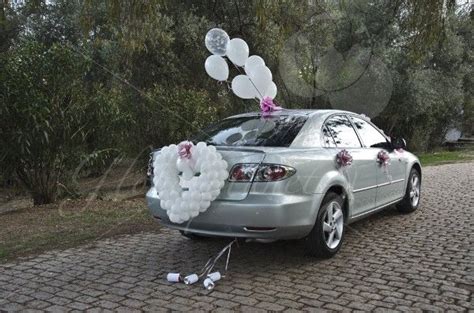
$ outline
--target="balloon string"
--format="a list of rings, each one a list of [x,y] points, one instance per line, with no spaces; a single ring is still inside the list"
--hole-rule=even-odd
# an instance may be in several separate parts
[[[237,242],[237,239],[234,239],[227,245],[215,256],[210,258],[202,269],[200,274],[197,276],[202,277],[207,276],[212,270],[216,264],[217,262],[226,251],[228,252],[227,257],[225,268],[225,273],[227,270],[230,258],[231,248],[233,244]]]

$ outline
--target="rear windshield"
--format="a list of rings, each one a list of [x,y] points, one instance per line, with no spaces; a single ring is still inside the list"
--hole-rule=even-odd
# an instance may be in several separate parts
[[[242,117],[225,119],[201,131],[198,135],[193,138],[194,142],[204,141],[208,144],[219,146],[258,146],[281,147],[289,147],[307,120],[307,116],[299,115],[277,115],[267,117],[253,116]]]

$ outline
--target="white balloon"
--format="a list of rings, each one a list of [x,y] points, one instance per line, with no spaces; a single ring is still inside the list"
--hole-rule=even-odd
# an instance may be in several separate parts
[[[178,171],[183,171],[188,168],[188,166],[187,162],[186,162],[182,159],[178,159],[176,163],[176,167]]]
[[[202,182],[201,180],[201,184],[199,186],[199,191],[202,193],[206,191],[207,190],[207,186],[206,185],[203,180]],[[202,197],[202,194],[201,195]]]
[[[183,223],[183,221],[186,221],[190,219],[190,214],[188,212],[184,211],[182,211],[181,213],[180,211],[179,217],[180,215],[180,219]]]
[[[220,81],[226,81],[229,75],[229,70],[227,62],[220,56],[216,55],[211,55],[206,59],[205,64],[205,69],[208,75],[214,79]]]
[[[249,48],[246,42],[243,40],[239,38],[235,38],[231,40],[230,40],[227,46],[227,50],[226,54],[231,61],[238,66],[244,66],[247,59],[248,59],[249,53]]]
[[[204,201],[211,201],[212,196],[210,192],[204,192],[203,194],[202,192],[201,199]]]
[[[265,64],[264,59],[257,55],[252,55],[246,60],[244,69],[247,75],[251,75],[251,74],[255,69],[256,67],[261,66],[265,66]]]
[[[188,168],[187,168],[183,171],[182,178],[187,181],[188,181],[192,179],[194,177],[194,173],[192,169]]]
[[[211,153],[211,154],[208,155],[207,158],[206,162],[212,165],[210,166],[214,168],[214,164],[217,160],[217,156],[216,155]]]
[[[237,75],[232,81],[231,87],[234,94],[243,99],[251,99],[256,98],[258,94],[257,91],[247,75]]]
[[[227,33],[223,30],[219,28],[213,28],[207,32],[205,39],[205,43],[206,47],[212,54],[220,56],[224,56],[226,54],[226,50],[230,39]]]
[[[172,214],[169,214],[169,218],[171,222],[176,223],[180,222],[178,221],[180,220],[178,215],[174,213],[170,213]]]
[[[201,199],[201,195],[200,193],[196,191],[192,191],[191,194],[191,199],[195,200],[199,200]]]
[[[227,171],[228,170],[223,170],[221,171],[220,172],[220,178],[223,179],[223,180],[228,178],[229,174]]]
[[[196,146],[199,151],[201,151],[206,148],[206,144],[203,142],[198,142]]]
[[[268,88],[272,82],[272,74],[269,68],[265,66],[257,66],[253,71],[251,76],[249,76],[251,80],[259,92],[257,93],[259,97],[263,96],[265,92]]]
[[[189,206],[188,202],[183,202],[181,203],[180,204],[180,208],[179,208],[181,212],[185,212],[189,210]]]
[[[212,198],[213,200],[217,198],[217,197],[220,193],[220,190],[214,190],[211,192]]]
[[[213,180],[210,185],[211,186],[211,190],[215,190],[219,189],[219,181],[215,180]]]
[[[199,212],[202,213],[206,211],[207,209],[207,208],[204,204],[200,204],[199,207]]]
[[[170,198],[175,199],[179,197],[180,195],[176,190],[172,190],[170,193]]]
[[[200,211],[203,210],[205,211],[210,205],[210,201],[201,201],[200,204]]]
[[[209,145],[207,148],[209,152],[213,154],[216,153],[217,150],[215,146]]]
[[[269,87],[267,87],[267,88],[263,95],[265,97],[269,97],[273,99],[276,97],[277,93],[277,87],[275,83],[273,82],[272,81]]]

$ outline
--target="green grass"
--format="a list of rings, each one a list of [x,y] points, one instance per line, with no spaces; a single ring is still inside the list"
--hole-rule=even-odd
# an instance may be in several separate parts
[[[143,200],[125,201],[96,201],[75,200],[47,206],[33,207],[0,215],[0,262],[4,262],[19,256],[25,256],[53,249],[64,249],[106,238],[122,234],[131,234],[146,231],[158,230],[158,226],[151,216]]]
[[[422,165],[423,166],[437,165],[444,164],[462,162],[474,160],[474,150],[460,150],[458,151],[440,151],[436,152],[426,153],[417,154],[419,158]]]

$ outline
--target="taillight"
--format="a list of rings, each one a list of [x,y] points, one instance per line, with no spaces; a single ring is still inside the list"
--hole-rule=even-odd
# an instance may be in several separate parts
[[[238,182],[248,182],[253,180],[255,174],[258,167],[258,164],[237,164],[232,167],[232,168],[230,172],[229,179],[229,181]]]
[[[275,164],[263,164],[259,169],[255,178],[255,181],[269,182],[282,180],[294,174],[295,170],[292,168],[286,166]]]
[[[297,171],[293,168],[288,166],[276,164],[235,164],[231,170],[229,178],[229,181],[234,182],[249,182],[253,181],[260,182],[270,182],[279,181],[287,178],[293,175]]]

